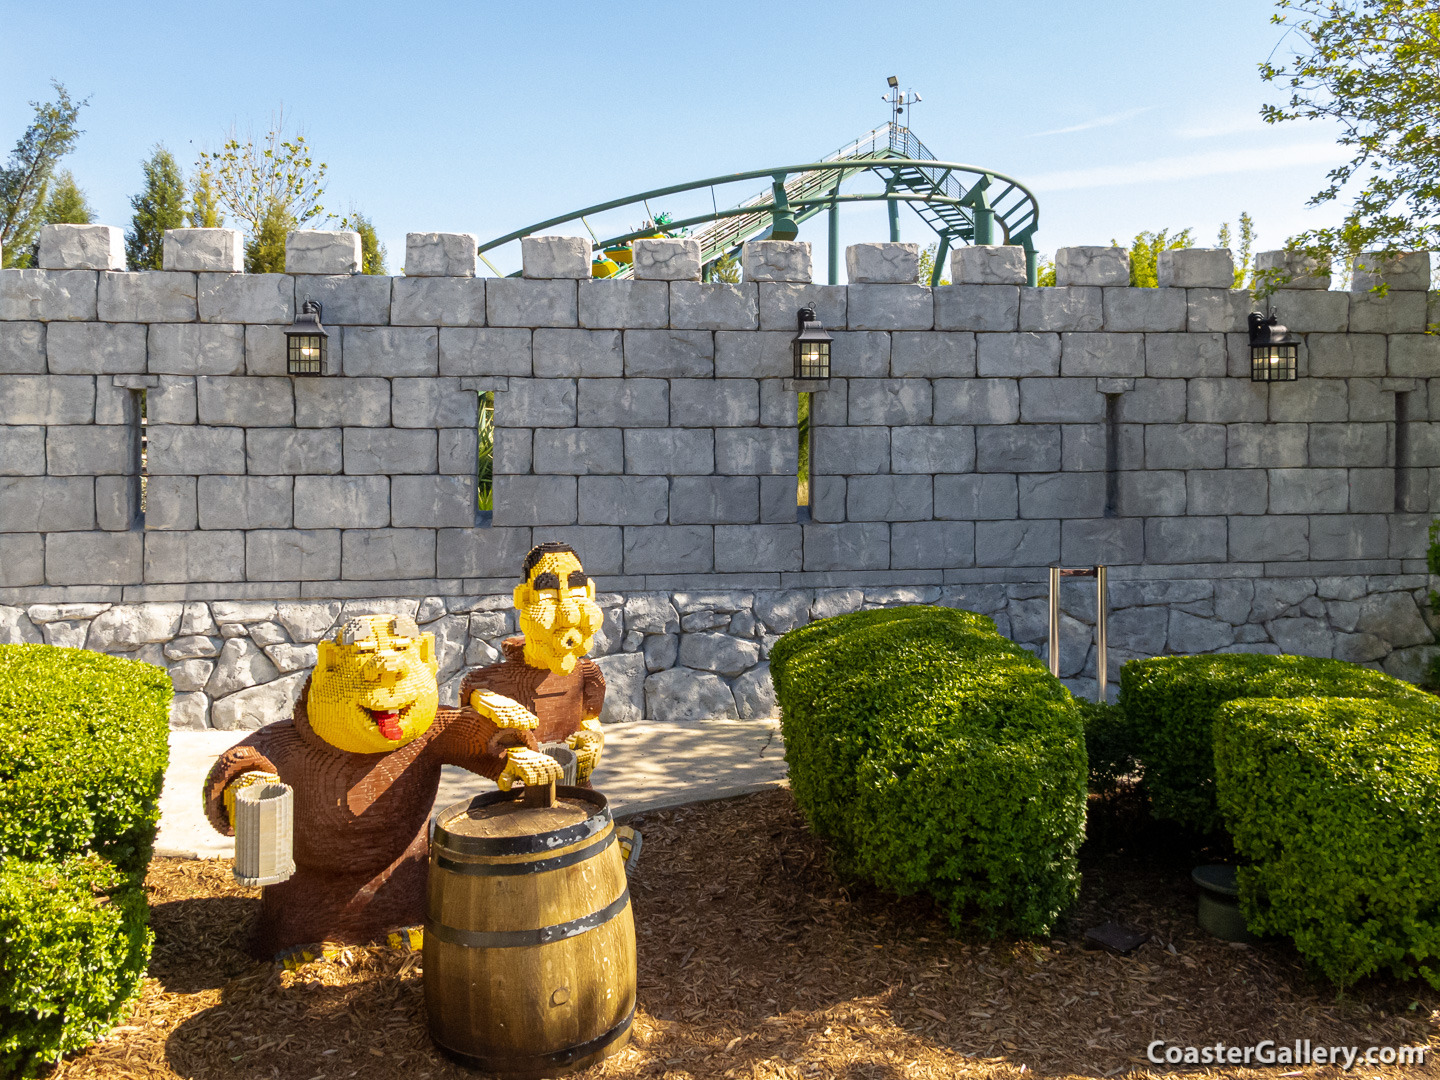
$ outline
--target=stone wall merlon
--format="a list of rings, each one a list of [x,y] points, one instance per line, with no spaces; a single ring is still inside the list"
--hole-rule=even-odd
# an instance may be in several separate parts
[[[162,247],[162,269],[166,271],[217,272],[236,273],[244,270],[244,238],[241,230],[214,228],[165,229]]]
[[[478,238],[472,234],[456,233],[424,232],[420,233],[407,233],[404,271],[405,277],[475,277],[477,270]]]
[[[1388,258],[1383,252],[1364,252],[1355,260],[1350,287],[1351,292],[1368,292],[1383,284],[1390,289],[1410,291],[1428,291],[1431,286],[1431,257],[1429,251],[1398,253]]]
[[[1024,249],[1015,245],[960,246],[951,252],[950,271],[952,284],[1022,285],[1027,283],[1026,259]]]
[[[1124,248],[1087,246],[1062,248],[1056,252],[1056,287],[1075,286],[1126,286],[1129,282],[1129,254]]]
[[[528,236],[521,239],[523,277],[529,279],[564,279],[587,280],[591,278],[591,262],[592,244],[588,238],[565,236]]]
[[[854,284],[912,284],[918,282],[919,266],[919,246],[915,244],[893,243],[864,243],[847,246],[845,255],[848,280]]]
[[[700,246],[698,241],[686,239],[637,239],[632,243],[633,269],[634,277],[640,280],[699,281],[701,274]]]
[[[286,273],[298,275],[340,275],[359,274],[363,268],[361,240],[358,231],[296,230],[288,233],[286,239]]]
[[[1159,287],[1214,288],[1229,290],[1235,287],[1233,257],[1229,249],[1211,249],[1189,248],[1185,249],[1162,250],[1158,253],[1156,268]]]
[[[56,224],[41,226],[38,238],[38,264],[41,269],[58,270],[125,270],[124,231],[114,226],[87,224]]]
[[[765,240],[745,242],[742,246],[741,261],[744,282],[756,282],[811,283],[812,278],[811,246],[808,242]]]
[[[1258,275],[1268,279],[1283,288],[1328,290],[1330,286],[1330,274],[1329,267],[1299,251],[1280,250],[1257,253],[1253,262]]]

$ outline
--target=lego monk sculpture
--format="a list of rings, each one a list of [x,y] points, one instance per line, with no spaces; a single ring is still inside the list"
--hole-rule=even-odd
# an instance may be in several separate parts
[[[424,920],[429,820],[443,764],[455,764],[495,780],[502,787],[548,783],[560,774],[559,764],[539,750],[539,741],[563,741],[576,750],[579,778],[587,782],[604,742],[597,719],[604,696],[604,680],[594,662],[583,660],[602,615],[573,550],[544,544],[526,557],[524,582],[514,590],[525,642],[506,643],[510,661],[467,675],[465,696],[475,697],[484,707],[439,708],[434,635],[421,632],[410,616],[370,615],[352,618],[319,647],[317,666],[299,696],[292,717],[254,732],[220,757],[205,782],[206,813],[218,832],[233,835],[235,794],[249,783],[278,780],[294,789],[294,876],[265,888],[252,951],[263,958],[322,941],[363,943]],[[550,666],[530,669],[526,657]],[[472,683],[497,689],[470,691]]]

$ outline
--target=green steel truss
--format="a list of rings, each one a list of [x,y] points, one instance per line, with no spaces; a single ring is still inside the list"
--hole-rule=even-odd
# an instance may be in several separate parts
[[[838,211],[846,203],[884,201],[888,204],[891,240],[899,240],[898,208],[907,203],[938,236],[938,249],[930,284],[938,284],[949,248],[957,244],[1013,244],[1024,248],[1030,284],[1035,284],[1036,260],[1033,237],[1038,224],[1038,204],[1033,194],[1017,180],[989,169],[938,160],[908,128],[888,122],[818,162],[748,171],[665,187],[599,204],[542,221],[478,245],[480,255],[521,238],[577,221],[590,228],[587,217],[630,205],[647,205],[650,199],[767,176],[772,186],[736,206],[665,223],[665,231],[694,228],[689,237],[699,241],[705,278],[717,260],[736,253],[747,239],[794,238],[798,224],[822,212],[829,213],[830,245],[829,282],[838,282]],[[605,238],[595,236],[597,248],[609,248],[658,233],[656,227],[648,226]],[[877,175],[886,185],[881,192],[841,193],[843,185],[867,172]],[[614,277],[630,276],[631,268],[623,265]]]

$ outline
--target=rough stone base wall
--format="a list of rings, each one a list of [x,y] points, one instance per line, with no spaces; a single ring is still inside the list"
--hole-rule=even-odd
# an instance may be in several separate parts
[[[0,606],[0,643],[33,642],[92,649],[166,667],[177,690],[170,723],[177,729],[249,730],[286,717],[316,658],[316,643],[351,615],[378,612],[408,613],[437,639],[442,703],[455,704],[463,671],[498,661],[500,641],[517,631],[509,595],[338,601],[268,601]],[[811,620],[871,608],[930,602],[991,615],[1001,632],[1045,657],[1049,604],[1044,584],[980,583],[967,585],[770,591],[657,592],[599,596],[606,618],[592,650],[608,681],[604,722],[767,717],[777,712],[767,656],[778,636]],[[1417,682],[1440,649],[1433,642],[1440,619],[1430,613],[1424,574],[1270,579],[1125,580],[1110,583],[1109,680],[1113,685],[1125,660],[1169,653],[1256,652],[1326,656],[1365,664]],[[1070,690],[1089,699],[1095,695],[1094,582],[1076,581],[1062,585],[1061,676]]]

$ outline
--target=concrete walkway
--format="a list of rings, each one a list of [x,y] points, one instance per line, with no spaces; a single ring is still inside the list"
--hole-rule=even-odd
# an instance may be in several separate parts
[[[601,765],[592,778],[594,786],[606,795],[616,817],[630,817],[649,810],[740,795],[788,784],[779,720],[617,723],[606,727],[606,743]],[[161,818],[155,852],[160,855],[212,858],[233,858],[234,840],[217,834],[203,815],[201,792],[204,778],[218,756],[246,736],[244,731],[171,731],[170,762],[161,799]],[[457,767],[444,768],[435,807],[440,808],[495,788],[495,783]]]

